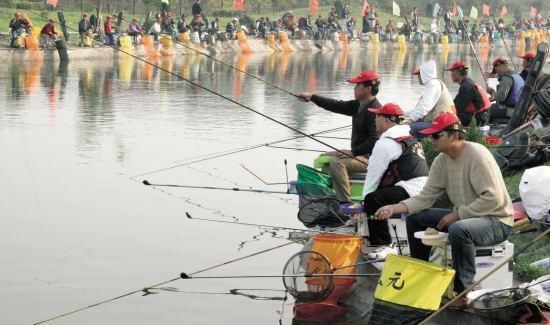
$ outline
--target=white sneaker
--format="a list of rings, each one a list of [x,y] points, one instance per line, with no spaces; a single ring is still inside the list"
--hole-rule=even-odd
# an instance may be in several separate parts
[[[368,254],[366,258],[374,260],[377,259],[385,259],[388,254],[396,254],[398,253],[392,243],[390,246],[382,246],[378,248],[373,252]]]

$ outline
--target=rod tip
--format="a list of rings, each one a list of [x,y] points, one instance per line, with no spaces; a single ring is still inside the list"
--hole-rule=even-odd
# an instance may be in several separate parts
[[[190,278],[186,273],[182,272],[180,275],[181,278],[184,279],[189,279]]]
[[[152,185],[148,182],[150,181],[145,180],[144,179],[142,183],[145,185],[149,185],[147,186]]]
[[[185,212],[187,218],[189,219],[193,219],[191,215],[189,214],[191,213]]]

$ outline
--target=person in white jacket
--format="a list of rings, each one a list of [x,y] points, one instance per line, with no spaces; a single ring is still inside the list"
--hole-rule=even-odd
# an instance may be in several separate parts
[[[367,170],[363,192],[366,214],[370,217],[381,207],[388,204],[393,204],[416,195],[421,191],[427,179],[429,170],[423,154],[422,147],[418,141],[409,134],[410,130],[409,125],[400,125],[403,118],[403,111],[397,104],[387,103],[379,109],[368,109],[376,115],[376,130],[380,137],[374,146]],[[392,241],[387,220],[368,220],[369,236],[370,245],[383,246],[367,256],[374,259],[384,258],[386,254],[396,250],[392,247],[387,247]]]
[[[435,61],[431,60],[424,63],[417,69],[412,72],[413,75],[417,75],[421,85],[424,85],[422,95],[414,108],[408,115],[403,123],[410,125],[412,135],[418,138],[422,137],[419,131],[429,128],[433,119],[439,114],[447,112],[454,113],[454,106],[452,98],[446,86],[441,80],[437,78],[437,73]]]

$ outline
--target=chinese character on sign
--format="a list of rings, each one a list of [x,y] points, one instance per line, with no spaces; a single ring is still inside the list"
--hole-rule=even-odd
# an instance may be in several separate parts
[[[398,281],[400,280],[401,273],[399,272],[395,272],[395,276],[390,278],[389,277],[390,283],[386,286],[390,286],[391,285],[394,289],[399,290],[401,290],[404,286],[405,281],[401,279],[401,283],[402,284],[398,285]]]

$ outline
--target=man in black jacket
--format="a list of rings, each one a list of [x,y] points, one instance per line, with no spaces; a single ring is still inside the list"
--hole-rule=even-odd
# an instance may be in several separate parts
[[[329,111],[345,115],[352,116],[351,150],[343,150],[325,153],[334,157],[329,165],[333,176],[333,189],[336,191],[337,197],[341,202],[351,202],[348,173],[365,173],[367,170],[368,159],[378,138],[375,121],[375,114],[368,111],[368,108],[379,108],[382,106],[376,98],[379,88],[380,82],[378,74],[374,71],[362,71],[357,77],[347,80],[351,83],[355,84],[354,92],[355,96],[355,100],[345,101],[330,99],[306,92],[297,94],[299,99],[307,102],[311,101],[317,105]]]
[[[458,61],[444,70],[451,71],[451,75],[452,81],[460,85],[458,92],[453,101],[456,109],[456,113],[460,120],[463,126],[468,126],[474,115],[478,126],[487,124],[489,116],[488,115],[488,107],[485,107],[484,99],[480,91],[476,86],[473,80],[468,77],[468,68],[464,62]]]

